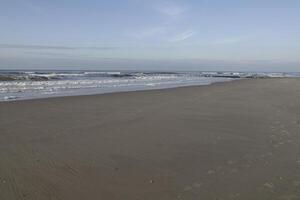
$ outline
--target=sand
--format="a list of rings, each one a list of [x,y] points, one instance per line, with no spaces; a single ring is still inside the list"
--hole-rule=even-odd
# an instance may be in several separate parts
[[[276,199],[289,200],[300,199],[300,79],[294,78],[256,79],[214,84],[209,86],[197,86],[160,90],[118,93],[112,94],[31,100],[0,103],[0,200],[34,200],[86,200],[90,199],[105,200],[202,200],[233,200],[237,199],[248,200],[271,200]]]

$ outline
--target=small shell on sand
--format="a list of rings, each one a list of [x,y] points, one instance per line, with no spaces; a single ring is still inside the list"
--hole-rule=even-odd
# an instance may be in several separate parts
[[[267,182],[263,184],[263,187],[268,189],[273,190],[274,188],[274,184],[272,183]]]

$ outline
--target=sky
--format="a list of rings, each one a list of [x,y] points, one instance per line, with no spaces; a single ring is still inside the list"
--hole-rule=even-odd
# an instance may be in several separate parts
[[[294,0],[104,0],[0,0],[0,69],[98,69],[165,70],[192,70],[261,71],[300,71],[300,0]]]

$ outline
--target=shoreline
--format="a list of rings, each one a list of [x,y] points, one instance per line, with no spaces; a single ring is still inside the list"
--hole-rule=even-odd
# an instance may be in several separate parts
[[[242,78],[238,79],[226,80],[223,81],[215,82],[207,84],[195,84],[191,85],[175,86],[159,88],[155,88],[151,89],[152,88],[146,89],[136,89],[120,91],[114,91],[98,93],[97,92],[89,94],[80,94],[62,95],[44,97],[26,98],[24,99],[18,98],[10,100],[0,100],[0,103],[5,102],[25,101],[36,100],[48,99],[57,98],[71,97],[88,96],[93,96],[111,94],[119,93],[136,92],[151,91],[162,90],[175,89],[177,88],[192,87],[207,86],[219,83],[224,83],[241,80],[246,80],[246,78]]]
[[[178,86],[163,88],[148,89],[132,90],[126,91],[108,92],[102,93],[88,94],[84,94],[60,96],[45,97],[37,98],[22,99],[6,100],[0,101],[0,104],[3,103],[17,102],[22,101],[26,101],[41,100],[54,99],[78,97],[100,96],[105,95],[118,94],[127,93],[144,92],[151,91],[170,90],[179,89],[183,88],[187,88],[192,87],[192,88],[197,87],[204,87],[216,85],[220,84],[224,84],[232,82],[244,81],[251,80],[256,80],[253,78],[242,78],[238,79],[235,79],[227,81],[215,82],[209,84],[201,85],[194,85]],[[263,78],[264,79],[300,79],[300,77],[273,77],[275,78],[268,77],[270,78]],[[258,79],[262,79],[262,78],[258,78]]]

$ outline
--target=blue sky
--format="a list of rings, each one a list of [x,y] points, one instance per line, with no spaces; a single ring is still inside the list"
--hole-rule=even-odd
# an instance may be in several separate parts
[[[26,68],[44,69],[48,68],[65,69],[112,69],[197,70],[223,70],[300,71],[300,0],[150,0],[40,0],[0,0],[0,69]]]

